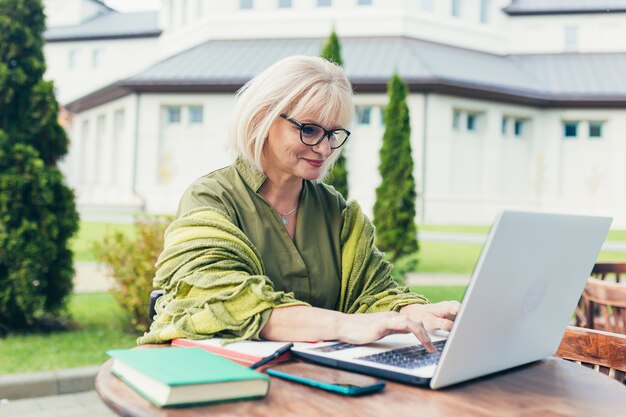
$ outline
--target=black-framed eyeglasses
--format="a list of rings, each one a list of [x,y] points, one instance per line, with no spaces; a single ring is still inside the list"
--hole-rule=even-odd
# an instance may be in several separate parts
[[[331,149],[336,149],[340,147],[344,144],[351,133],[345,129],[340,129],[328,130],[316,124],[308,123],[302,123],[281,113],[280,117],[281,117],[298,127],[300,131],[300,138],[302,143],[308,146],[315,146],[322,142],[325,137],[327,137]]]

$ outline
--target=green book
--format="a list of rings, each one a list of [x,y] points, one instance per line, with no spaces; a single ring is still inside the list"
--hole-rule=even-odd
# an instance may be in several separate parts
[[[111,350],[106,353],[114,359],[111,371],[144,397],[160,407],[193,405],[205,403],[261,397],[267,394],[269,387],[269,377],[265,375],[199,348],[179,348],[158,348]]]

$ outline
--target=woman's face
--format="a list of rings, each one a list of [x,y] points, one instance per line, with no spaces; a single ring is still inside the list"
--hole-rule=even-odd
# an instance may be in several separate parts
[[[327,137],[315,146],[307,146],[300,141],[300,128],[295,124],[279,116],[270,127],[268,136],[263,149],[263,168],[266,176],[284,179],[301,179],[314,180],[319,178],[323,170],[323,166],[333,151],[330,147]],[[321,125],[316,119],[306,115],[293,115],[294,119],[301,123],[313,123]],[[336,126],[323,126],[327,129],[338,127]]]

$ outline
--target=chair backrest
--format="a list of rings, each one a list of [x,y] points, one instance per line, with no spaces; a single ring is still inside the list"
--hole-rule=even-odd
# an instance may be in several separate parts
[[[590,278],[587,282],[583,294],[583,303],[585,314],[586,327],[593,329],[603,330],[617,333],[626,334],[626,285]]]
[[[613,377],[621,382],[625,382],[626,378],[626,335],[617,334],[608,332],[571,326],[568,326],[558,349],[554,356],[565,359],[579,362],[583,365],[594,368],[597,367],[599,371]]]
[[[626,262],[601,262],[594,265],[591,275],[596,278],[604,280],[609,276],[614,275],[617,283],[619,283],[622,277],[626,280]]]
[[[163,295],[163,290],[153,290],[150,295],[148,312],[149,322],[151,323],[153,320],[156,313],[156,309],[155,308],[157,300]]]

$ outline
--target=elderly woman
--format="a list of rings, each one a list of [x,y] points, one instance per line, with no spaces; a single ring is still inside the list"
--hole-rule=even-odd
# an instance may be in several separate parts
[[[292,341],[336,340],[360,344],[371,342],[392,333],[414,333],[429,351],[434,349],[425,330],[450,329],[459,305],[455,301],[430,304],[425,298],[398,286],[390,276],[391,266],[373,244],[374,228],[355,202],[348,203],[331,187],[321,182],[351,134],[347,129],[353,113],[351,85],[341,68],[321,58],[295,56],[281,60],[247,83],[237,95],[230,136],[238,157],[232,165],[213,172],[195,181],[181,199],[177,218],[166,232],[164,250],[159,259],[154,284],[165,291],[156,306],[157,315],[148,333],[139,339],[139,343],[159,343],[178,337],[205,338],[216,336],[238,339],[258,339]]]

